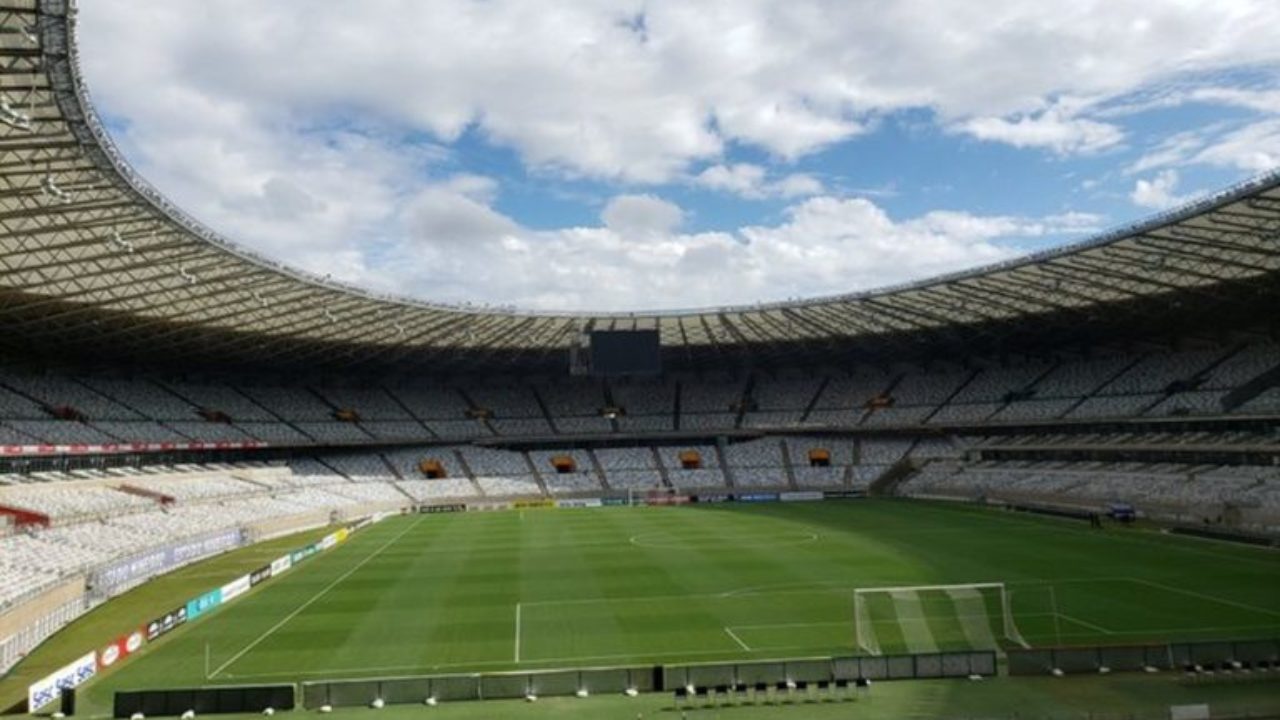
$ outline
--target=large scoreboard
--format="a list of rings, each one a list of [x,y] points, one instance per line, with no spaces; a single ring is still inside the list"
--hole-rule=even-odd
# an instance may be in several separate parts
[[[589,332],[588,352],[585,357],[587,374],[603,377],[642,376],[657,375],[661,373],[661,351],[658,330],[598,330]]]

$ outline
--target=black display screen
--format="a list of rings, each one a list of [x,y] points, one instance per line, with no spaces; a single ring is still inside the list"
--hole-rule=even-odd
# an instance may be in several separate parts
[[[633,330],[629,331],[591,331],[590,339],[591,374],[598,376],[655,375],[661,373],[661,357],[659,335],[656,330]]]

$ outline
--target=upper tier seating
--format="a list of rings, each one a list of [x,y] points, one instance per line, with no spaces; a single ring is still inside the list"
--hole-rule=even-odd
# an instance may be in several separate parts
[[[675,404],[676,386],[674,381],[661,382],[632,380],[612,384],[612,393],[614,400],[626,411],[626,415],[632,418],[639,416],[658,416],[670,418],[674,412]]]
[[[362,423],[379,420],[405,421],[411,419],[410,414],[386,391],[378,387],[365,388],[343,387],[323,387],[316,390],[333,408],[356,411]]]
[[[230,418],[238,423],[245,421],[258,421],[279,422],[269,412],[229,385],[164,381],[160,383],[174,393],[186,399],[199,408],[226,413]]]
[[[84,377],[80,381],[100,394],[131,408],[147,418],[164,421],[173,420],[197,420],[197,407],[189,401],[177,396],[158,385],[146,379],[119,379]]]
[[[461,389],[477,407],[490,410],[495,418],[533,418],[544,419],[543,413],[530,387],[519,385],[477,385]]]
[[[305,388],[263,385],[265,386],[245,386],[240,388],[243,393],[276,416],[289,421],[298,421],[302,420],[323,421],[331,420],[335,409]]]
[[[32,399],[46,407],[54,408],[64,406],[70,406],[84,415],[86,419],[99,420],[138,420],[143,419],[137,412],[98,393],[72,378],[58,375],[31,375],[0,371],[0,383]],[[43,412],[28,417],[48,417]]]

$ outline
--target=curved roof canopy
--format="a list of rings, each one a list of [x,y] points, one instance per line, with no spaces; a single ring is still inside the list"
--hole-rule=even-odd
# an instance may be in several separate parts
[[[1083,324],[1170,322],[1192,311],[1209,312],[1222,303],[1237,310],[1280,306],[1280,174],[1270,174],[1185,208],[1067,247],[975,270],[885,289],[795,302],[671,312],[595,314],[494,311],[381,296],[311,276],[258,257],[182,213],[133,171],[108,138],[89,100],[78,66],[74,4],[64,0],[7,0],[0,9],[0,319],[11,349],[58,348],[144,359],[196,360],[278,367],[295,363],[348,367],[429,366],[445,369],[560,363],[585,329],[657,328],[667,355],[688,359],[774,353],[779,357],[945,340],[968,343],[1053,327],[1063,342]]]

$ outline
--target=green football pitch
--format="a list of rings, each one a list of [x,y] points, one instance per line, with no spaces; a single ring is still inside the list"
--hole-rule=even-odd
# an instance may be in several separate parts
[[[352,536],[348,542],[171,634],[89,686],[89,695],[104,699],[112,689],[267,682],[464,672],[855,654],[854,592],[868,588],[1003,582],[1018,634],[1031,646],[1264,637],[1280,635],[1280,553],[1119,527],[1097,530],[1078,523],[969,507],[917,502],[865,500],[817,503],[651,508],[553,509],[395,517]],[[867,617],[881,652],[967,648],[983,642],[952,598],[923,593],[905,608],[872,596]],[[980,599],[987,638],[1005,646],[998,599]],[[225,582],[238,573],[229,569],[185,579],[190,592]],[[102,628],[104,638],[128,629]],[[130,603],[130,594],[106,606]]]

